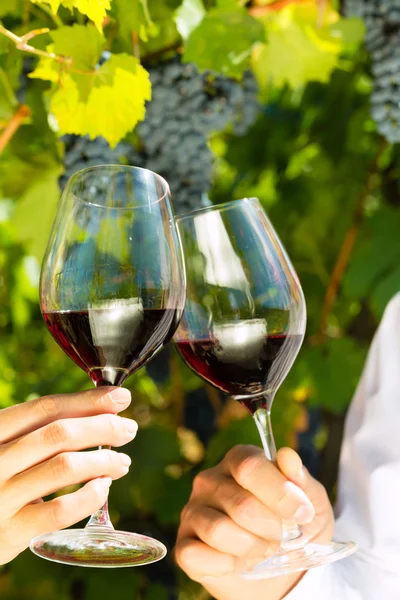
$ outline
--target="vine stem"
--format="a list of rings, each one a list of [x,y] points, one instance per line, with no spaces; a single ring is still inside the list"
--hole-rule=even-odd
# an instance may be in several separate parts
[[[23,36],[18,36],[7,29],[0,23],[0,33],[8,38],[16,44],[16,49],[43,57],[50,58],[56,61],[67,65],[68,67],[72,62],[72,58],[66,57],[35,48],[29,44],[27,42],[34,37],[49,32],[48,28],[37,29],[29,32]]]
[[[15,134],[25,119],[31,115],[31,110],[27,105],[22,104],[18,108],[0,135],[0,155]]]
[[[383,153],[387,146],[387,142],[381,138],[376,151],[375,156],[367,172],[366,181],[358,197],[351,221],[351,222],[339,251],[324,297],[320,320],[319,330],[313,341],[318,345],[325,341],[328,321],[334,305],[342,281],[349,263],[360,228],[363,221],[366,200],[373,189],[376,185],[376,176],[379,170],[379,161]]]
[[[140,62],[140,54],[139,37],[137,31],[133,30],[131,34],[132,39],[133,53],[136,59]]]

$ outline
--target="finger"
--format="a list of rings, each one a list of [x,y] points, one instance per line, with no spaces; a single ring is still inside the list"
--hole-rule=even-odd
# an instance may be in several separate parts
[[[100,478],[89,482],[77,491],[57,498],[50,501],[35,505],[31,504],[24,508],[13,518],[21,524],[18,530],[25,531],[27,544],[33,538],[40,534],[48,533],[71,526],[94,513],[103,506],[107,498],[109,488],[111,484],[111,478]]]
[[[220,577],[232,573],[235,567],[235,560],[232,555],[219,552],[200,541],[195,539],[186,538],[178,541],[175,550],[175,554],[176,560],[181,569],[187,573],[192,580],[197,581],[201,581],[203,577],[208,576]]]
[[[19,473],[62,452],[73,451],[100,446],[110,446],[119,447],[129,442],[135,437],[137,430],[137,425],[135,421],[110,414],[104,414],[92,417],[65,419],[53,422],[29,434],[0,447],[0,462],[2,466],[0,479],[4,481]]]
[[[266,507],[252,494],[238,485],[236,481],[211,469],[201,473],[195,478],[193,487],[196,493],[192,496],[194,502],[203,504],[214,508],[227,515],[239,526],[257,536],[269,540],[279,541],[281,537],[281,520],[270,510]]]
[[[323,501],[327,501],[327,495],[325,489],[322,484],[312,477],[302,463],[300,456],[293,450],[289,448],[283,448],[278,451],[277,458],[277,463],[279,468],[285,477],[291,481],[304,491],[315,507]]]
[[[315,517],[311,522],[302,528],[303,534],[310,540],[318,536],[322,542],[324,540],[331,541],[333,533],[333,512],[328,495],[323,485],[311,476],[307,470],[302,464],[300,457],[292,450],[288,448],[282,448],[277,455],[277,463],[283,474],[291,481],[304,491],[312,503],[315,511]]]
[[[98,450],[96,451],[63,453],[20,474],[12,478],[3,489],[2,496],[2,502],[5,511],[9,511],[14,514],[28,503],[37,498],[46,496],[67,486],[88,481],[96,478],[105,476],[117,479],[123,476],[128,472],[131,459],[127,455],[109,450]]]
[[[233,477],[239,485],[257,497],[260,501],[280,518],[293,520],[300,524],[309,523],[313,518],[315,513],[312,503],[303,490],[285,477],[272,462],[268,460],[260,449],[252,446],[237,446],[228,452],[221,465],[225,474]]]
[[[265,556],[270,552],[271,544],[237,525],[228,516],[217,510],[207,506],[191,504],[187,506],[181,534],[185,537],[198,538],[210,547],[223,553],[230,554],[237,557],[252,555]]]
[[[130,405],[131,393],[125,388],[101,387],[78,393],[46,396],[10,407],[3,410],[0,417],[0,443],[4,443],[28,433],[59,419],[91,416],[104,413],[119,413]]]

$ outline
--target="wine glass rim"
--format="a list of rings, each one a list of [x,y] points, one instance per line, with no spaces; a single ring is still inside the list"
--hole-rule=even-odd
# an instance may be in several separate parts
[[[231,208],[235,205],[242,203],[250,203],[248,202],[259,204],[259,199],[255,197],[246,198],[237,199],[205,207],[199,208],[189,212],[175,217],[176,221],[180,221],[188,218],[192,218],[200,214],[206,213],[215,210],[223,210]]]
[[[146,172],[151,174],[160,181],[165,189],[164,194],[153,201],[148,203],[147,205],[153,205],[162,201],[171,194],[169,185],[165,178],[150,169],[131,165],[115,164],[98,164],[100,165],[95,165],[81,169],[75,173],[69,178],[64,190],[65,191],[78,176],[84,172],[94,171],[99,169],[112,168],[117,167],[123,171],[139,171]],[[121,207],[116,206],[112,207],[106,206],[85,200],[71,191],[72,196],[82,203],[101,208],[116,210],[133,210],[143,208],[143,206]]]

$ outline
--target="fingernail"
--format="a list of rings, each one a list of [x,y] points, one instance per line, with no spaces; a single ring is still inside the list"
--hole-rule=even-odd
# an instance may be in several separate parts
[[[111,477],[104,477],[100,479],[100,481],[104,487],[105,488],[109,488],[111,486],[112,482],[112,481]]]
[[[129,467],[131,464],[131,459],[128,455],[124,454],[120,454],[120,460],[123,465],[127,467]]]
[[[314,509],[305,492],[292,482],[288,481],[284,485],[285,491],[288,497],[290,497],[293,502],[294,499],[299,506],[291,518],[298,523],[303,524],[310,522],[314,516]]]
[[[302,524],[306,524],[310,522],[311,522],[314,517],[314,510],[312,506],[308,505],[301,505],[296,511],[293,516],[294,521],[297,523]]]
[[[132,437],[136,435],[138,428],[137,422],[131,419],[124,418],[126,429],[127,431]]]
[[[299,483],[303,483],[305,478],[305,474],[304,467],[302,466],[299,471],[297,475],[297,480],[298,478]]]
[[[131,398],[131,393],[128,389],[120,387],[113,390],[109,393],[110,398],[111,396],[112,401],[118,404],[127,404],[130,402]]]

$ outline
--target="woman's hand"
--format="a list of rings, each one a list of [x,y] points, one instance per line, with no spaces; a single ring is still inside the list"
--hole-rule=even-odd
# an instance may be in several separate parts
[[[236,571],[257,564],[278,550],[281,536],[281,519],[292,519],[299,523],[308,539],[324,543],[332,539],[334,521],[332,509],[324,487],[309,475],[302,465],[300,457],[292,450],[286,448],[279,451],[277,460],[279,469],[266,459],[262,451],[254,446],[236,446],[229,452],[219,465],[201,473],[195,478],[191,498],[182,513],[176,548],[176,557],[179,565],[191,578],[199,582],[218,600],[258,600],[265,598],[276,600],[284,597],[296,584],[302,575],[297,573],[293,575],[258,581],[243,580]]]
[[[119,447],[132,440],[136,436],[137,425],[134,421],[116,416],[130,405],[130,392],[122,388],[100,388],[81,393],[45,397],[5,409],[0,411],[0,565],[9,562],[29,545],[30,540],[37,535],[71,526],[99,509],[106,499],[112,479],[117,479],[127,474],[131,460],[127,455],[110,450],[78,451],[103,445]],[[77,491],[43,503],[42,498],[68,485],[89,482]]]

